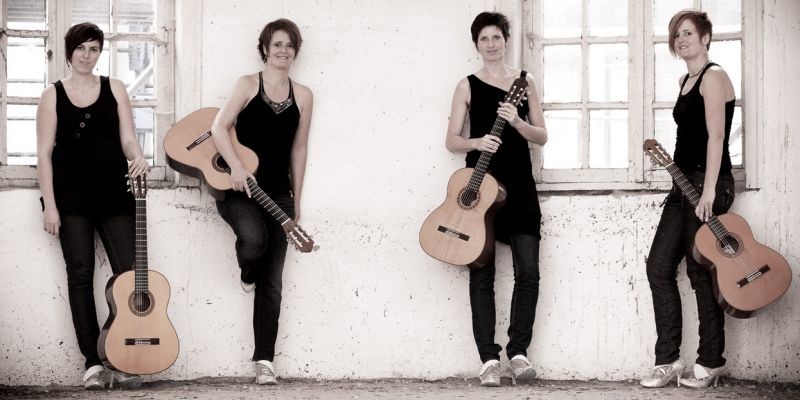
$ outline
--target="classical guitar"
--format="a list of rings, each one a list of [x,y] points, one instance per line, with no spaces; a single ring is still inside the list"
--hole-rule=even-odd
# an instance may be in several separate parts
[[[493,177],[486,172],[492,157],[492,153],[482,152],[475,168],[463,168],[456,171],[451,177],[448,183],[445,201],[429,215],[422,225],[419,236],[420,245],[427,254],[436,259],[450,264],[478,268],[485,266],[494,254],[494,233],[491,226],[496,209],[504,203],[506,196],[505,188]],[[520,103],[525,95],[528,83],[523,76],[514,81],[504,101],[516,105]],[[497,116],[490,134],[500,137],[507,121]]]
[[[211,128],[214,118],[220,109],[210,107],[194,111],[176,123],[166,134],[164,141],[164,147],[169,166],[186,175],[202,179],[207,185],[209,190],[214,197],[220,199],[224,198],[224,191],[232,188],[230,180],[230,168],[223,158],[218,152],[212,140]],[[272,215],[281,225],[290,241],[296,249],[302,252],[311,252],[314,248],[314,240],[283,211],[252,179],[248,178],[247,183],[252,197]],[[245,168],[253,174],[258,166],[257,154],[238,141],[235,129],[233,126],[229,133],[234,150]]]
[[[176,361],[179,351],[179,341],[175,330],[167,315],[167,307],[170,296],[170,284],[163,275],[153,270],[148,270],[147,252],[146,199],[146,181],[142,175],[130,180],[131,190],[134,196],[136,205],[135,224],[135,261],[133,270],[112,277],[106,287],[106,297],[110,310],[109,316],[100,334],[97,347],[100,357],[118,370],[132,374],[153,374],[165,370]]]
[[[740,215],[730,213],[713,216],[699,228],[694,239],[693,255],[695,260],[709,269],[712,275],[714,292],[719,304],[729,315],[739,318],[749,318],[762,309],[778,300],[789,288],[792,278],[792,272],[785,258],[772,249],[756,241],[748,224]],[[652,159],[654,163],[665,167],[690,203],[696,208],[700,197],[694,187],[683,174],[660,144],[655,139],[647,139],[644,144],[644,150]]]

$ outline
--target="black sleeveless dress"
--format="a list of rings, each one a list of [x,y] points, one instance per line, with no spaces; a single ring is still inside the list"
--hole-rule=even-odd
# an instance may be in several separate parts
[[[290,79],[290,89],[288,98],[280,103],[273,102],[266,95],[263,89],[263,74],[259,71],[259,92],[245,107],[239,114],[236,121],[236,128],[238,140],[245,146],[253,150],[258,155],[259,163],[255,176],[258,184],[268,195],[273,196],[287,195],[291,193],[290,163],[292,146],[299,123],[300,111],[293,96],[293,85]]]
[[[55,142],[52,154],[54,196],[60,215],[78,215],[103,218],[113,215],[134,215],[134,200],[127,188],[127,162],[121,147],[117,102],[113,95],[108,77],[101,75],[101,89],[98,99],[87,107],[76,107],[69,99],[61,81],[55,82],[57,124]]]
[[[685,175],[697,171],[704,172],[706,167],[706,161],[708,137],[708,132],[706,122],[704,100],[700,92],[700,86],[704,75],[709,68],[718,64],[709,62],[704,68],[691,90],[684,95],[680,94],[673,109],[673,118],[677,125],[677,131],[674,158],[674,162]],[[725,103],[725,123],[723,149],[719,175],[730,175],[732,166],[728,146],[734,109],[735,99]],[[687,74],[681,85],[681,94],[688,78]]]
[[[501,135],[502,144],[493,156],[489,166],[489,173],[507,189],[507,197],[505,205],[497,211],[494,222],[495,236],[501,242],[508,243],[508,234],[527,234],[540,237],[541,214],[535,182],[532,173],[531,156],[527,140],[514,128],[510,124],[506,124]],[[471,93],[471,103],[469,108],[470,128],[470,138],[479,138],[491,132],[497,116],[498,103],[506,97],[506,91],[482,81],[474,75],[469,75],[468,79]],[[482,152],[474,150],[467,153],[465,166],[474,168]],[[527,121],[529,106],[527,98],[518,105],[518,116]],[[522,70],[521,77],[525,76],[526,72]]]

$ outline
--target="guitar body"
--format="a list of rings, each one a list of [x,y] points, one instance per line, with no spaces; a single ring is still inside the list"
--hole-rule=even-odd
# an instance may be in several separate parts
[[[161,274],[152,270],[147,271],[147,276],[149,289],[147,299],[135,295],[135,271],[131,270],[111,278],[106,288],[106,297],[110,310],[110,315],[100,334],[98,349],[101,359],[108,361],[115,369],[132,374],[153,374],[164,370],[173,364],[177,358],[179,350],[179,344],[176,332],[166,313],[170,295],[170,286],[166,278]]]
[[[207,107],[193,112],[177,122],[167,133],[164,140],[164,146],[169,166],[186,175],[202,179],[207,185],[212,196],[218,199],[224,198],[224,191],[232,188],[227,164],[215,147],[210,130],[219,108]],[[252,173],[256,171],[258,164],[258,158],[255,152],[238,142],[235,128],[231,127],[230,136],[233,148],[246,170]]]
[[[716,216],[730,234],[733,251],[726,251],[706,223],[696,232],[693,252],[695,260],[707,267],[713,275],[715,295],[721,307],[730,315],[739,318],[749,318],[758,311],[778,300],[789,288],[792,278],[792,271],[786,259],[774,250],[756,241],[748,224],[741,216],[734,214],[725,214]]]
[[[483,267],[489,262],[494,253],[494,234],[492,223],[495,210],[504,203],[506,196],[505,189],[489,174],[485,175],[479,189],[477,199],[471,204],[464,206],[459,198],[467,187],[473,172],[473,168],[464,168],[454,172],[448,183],[446,200],[431,213],[422,225],[419,236],[420,245],[428,255],[446,263],[473,268]]]

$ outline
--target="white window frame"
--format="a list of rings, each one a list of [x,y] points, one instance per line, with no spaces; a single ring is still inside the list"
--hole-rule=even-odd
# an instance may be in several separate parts
[[[671,187],[671,177],[662,169],[655,170],[642,150],[643,141],[654,137],[654,109],[672,108],[674,102],[655,102],[654,44],[667,42],[666,35],[654,36],[652,22],[652,0],[628,0],[628,37],[596,37],[588,36],[587,0],[582,0],[582,37],[574,39],[544,39],[542,29],[543,0],[525,1],[523,18],[526,40],[523,47],[523,67],[532,72],[540,89],[544,88],[543,71],[543,45],[569,44],[582,46],[582,103],[543,104],[543,110],[582,109],[582,127],[581,140],[584,147],[588,146],[589,111],[593,109],[625,109],[621,102],[588,102],[588,45],[599,43],[627,43],[629,47],[628,100],[628,146],[629,164],[627,169],[595,168],[571,169],[543,169],[542,147],[532,145],[533,173],[541,191],[624,190],[662,190]],[[733,172],[738,188],[756,188],[758,184],[756,144],[761,133],[756,127],[760,126],[761,114],[757,107],[763,97],[762,61],[760,32],[763,7],[762,2],[741,0],[742,32],[714,34],[713,41],[742,39],[742,75],[741,100],[737,99],[736,106],[742,106],[743,166],[734,166]],[[694,0],[694,7],[700,6],[700,0]],[[588,165],[588,160],[583,160],[581,164]]]
[[[156,10],[155,33],[113,33],[116,29],[116,22],[113,16],[117,0],[112,0],[111,9],[111,19],[112,33],[106,33],[105,38],[109,45],[109,51],[114,51],[117,41],[146,41],[154,44],[155,70],[155,99],[131,99],[132,108],[148,107],[153,109],[155,118],[153,166],[148,176],[149,181],[171,181],[175,175],[166,173],[166,160],[163,148],[163,137],[174,121],[174,78],[175,6],[173,0],[155,0]],[[51,83],[68,75],[68,67],[63,55],[65,51],[63,38],[70,26],[73,0],[46,0],[47,30],[19,30],[7,29],[7,14],[8,0],[0,0],[0,22],[3,32],[0,36],[0,51],[7,55],[8,37],[27,37],[44,38],[48,57],[47,76]],[[0,187],[38,187],[36,166],[14,165],[7,165],[7,106],[20,104],[25,105],[37,105],[39,97],[7,97],[6,59],[0,57]],[[115,63],[114,57],[110,57],[110,69],[112,77]]]

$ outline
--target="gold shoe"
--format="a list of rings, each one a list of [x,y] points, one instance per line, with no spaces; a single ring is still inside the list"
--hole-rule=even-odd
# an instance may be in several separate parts
[[[671,364],[658,365],[654,367],[650,377],[644,378],[640,380],[640,385],[644,387],[653,388],[659,388],[665,386],[674,379],[676,380],[678,388],[681,383],[680,377],[685,367],[683,362],[679,359]]]
[[[716,368],[708,368],[698,364],[694,364],[694,377],[692,378],[680,379],[680,383],[682,383],[686,386],[694,388],[704,388],[710,385],[716,387],[719,383],[720,377],[728,375],[727,367],[723,366]]]

